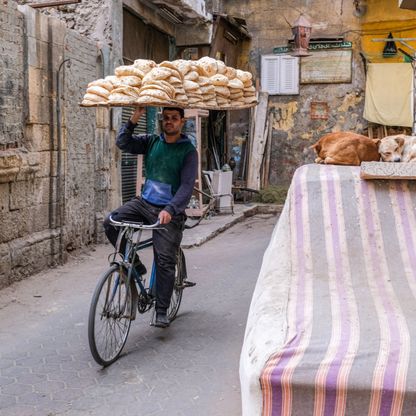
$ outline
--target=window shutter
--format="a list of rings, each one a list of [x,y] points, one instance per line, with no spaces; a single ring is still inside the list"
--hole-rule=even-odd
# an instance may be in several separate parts
[[[262,64],[261,72],[262,90],[267,92],[271,95],[284,94],[299,94],[299,58],[288,55],[263,55],[261,60]]]
[[[281,56],[280,63],[280,94],[299,94],[299,58],[290,56]]]
[[[268,56],[266,55],[262,57],[261,79],[262,85],[262,91],[268,92],[270,96],[279,93],[279,61],[278,56]]]
[[[121,156],[121,177],[122,199],[123,204],[136,196],[137,161],[138,157],[142,157],[139,155],[133,155],[126,152],[122,151]],[[147,114],[145,113],[141,118],[133,133],[135,134],[146,134],[146,126]],[[122,124],[126,123],[133,113],[133,109],[129,107],[122,107]]]

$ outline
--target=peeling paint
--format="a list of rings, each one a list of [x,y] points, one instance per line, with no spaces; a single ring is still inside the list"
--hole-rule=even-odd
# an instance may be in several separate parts
[[[341,112],[346,112],[351,109],[354,110],[358,104],[362,101],[362,97],[359,93],[358,96],[355,92],[351,92],[346,94],[341,105],[337,109]]]
[[[291,129],[293,129],[295,122],[294,116],[298,109],[298,102],[293,101],[288,103],[270,103],[271,111],[273,115],[273,129],[279,130],[283,130],[288,132],[288,138],[291,139]]]

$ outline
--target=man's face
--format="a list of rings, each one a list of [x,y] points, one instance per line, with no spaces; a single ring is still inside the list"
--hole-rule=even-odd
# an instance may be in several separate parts
[[[162,119],[162,127],[165,134],[171,136],[176,135],[180,133],[185,122],[185,119],[181,117],[180,113],[176,110],[164,110],[162,114],[163,118]]]

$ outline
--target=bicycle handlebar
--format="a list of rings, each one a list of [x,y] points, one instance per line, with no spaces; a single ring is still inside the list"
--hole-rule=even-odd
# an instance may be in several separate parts
[[[115,226],[125,227],[129,227],[137,229],[147,230],[156,229],[161,226],[159,218],[154,224],[148,225],[144,225],[146,224],[141,223],[118,221],[114,220],[111,215],[109,218],[111,224]]]

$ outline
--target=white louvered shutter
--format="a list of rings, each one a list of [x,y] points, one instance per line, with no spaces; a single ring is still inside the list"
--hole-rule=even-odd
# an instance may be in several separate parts
[[[271,95],[284,95],[299,94],[299,58],[288,55],[263,55],[261,62],[261,79],[262,91],[266,91]]]
[[[299,58],[291,56],[280,56],[280,80],[279,84],[280,88],[280,94],[299,94]]]
[[[279,93],[279,61],[278,56],[263,55],[261,63],[261,77],[262,91],[265,91],[269,93],[269,95],[274,95]]]

